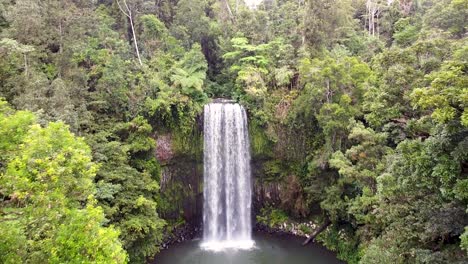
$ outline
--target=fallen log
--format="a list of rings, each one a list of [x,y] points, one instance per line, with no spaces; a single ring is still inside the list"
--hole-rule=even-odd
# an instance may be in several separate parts
[[[324,224],[323,224],[312,233],[302,244],[304,246],[306,245],[315,239],[316,236],[318,235],[328,227],[331,223],[332,222],[328,219],[327,219]]]

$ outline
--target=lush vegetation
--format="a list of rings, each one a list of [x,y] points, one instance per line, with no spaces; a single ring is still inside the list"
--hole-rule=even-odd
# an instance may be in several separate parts
[[[266,0],[255,9],[248,9],[242,1],[188,0],[48,0],[0,0],[0,98],[0,163],[0,263],[143,263],[158,252],[167,222],[157,214],[175,198],[160,194],[161,161],[155,157],[156,137],[163,133],[173,134],[178,148],[192,155],[201,155],[196,119],[210,98],[227,97],[240,101],[248,110],[253,157],[262,163],[265,181],[286,183],[279,208],[265,208],[275,219],[260,219],[268,223],[282,221],[286,218],[308,218],[316,214],[332,223],[317,239],[349,263],[453,263],[466,261],[468,250],[468,45],[467,40],[468,0],[304,0],[300,1]]]

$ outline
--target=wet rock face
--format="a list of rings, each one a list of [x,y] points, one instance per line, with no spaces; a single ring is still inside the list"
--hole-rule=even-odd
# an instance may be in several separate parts
[[[163,218],[168,219],[177,219],[181,217],[188,223],[192,223],[198,226],[202,223],[203,207],[203,163],[186,157],[173,157],[172,159],[166,160],[166,164],[162,166],[162,173],[160,183],[161,191],[161,196],[164,204],[160,204],[160,213]],[[262,165],[252,161],[253,168],[252,172],[253,184],[253,195],[252,199],[253,211],[253,219],[255,222],[255,216],[263,207],[267,206],[280,207],[283,203],[288,189],[284,182],[268,182],[263,180],[262,170],[255,167]]]
[[[171,135],[167,134],[168,135],[162,135],[158,137],[157,137],[156,141],[157,143],[156,147],[155,154],[158,160],[161,164],[165,164],[169,162],[170,162],[170,160],[174,158],[174,152],[172,148],[172,140]]]
[[[166,134],[161,134],[154,137],[157,143],[155,155],[161,164],[161,168],[162,172],[160,182],[160,186],[161,200],[158,205],[158,212],[165,220],[176,220],[181,218],[187,223],[201,228],[203,211],[203,162],[202,157],[196,157],[192,148],[189,151],[180,149],[180,140],[176,135]],[[264,161],[260,158],[253,157],[251,162],[252,174],[252,204],[253,208],[252,219],[254,222],[260,209],[266,206],[270,206],[279,208],[285,206],[285,202],[291,200],[291,204],[297,204],[295,199],[290,198],[292,192],[291,181],[285,180],[279,181],[265,180]],[[198,152],[202,151],[203,145],[196,147]]]
[[[165,219],[170,221],[183,219],[189,225],[198,226],[201,221],[202,214],[203,198],[202,184],[203,178],[203,168],[202,164],[194,155],[188,154],[184,151],[175,147],[181,145],[180,140],[177,135],[167,134],[162,134],[154,136],[157,143],[155,154],[161,165],[160,192],[160,200],[158,203],[158,213]]]
[[[255,188],[254,201],[261,207],[266,204],[275,205],[279,205],[281,202],[281,184],[277,182],[263,182],[260,180],[256,180],[255,184]]]
[[[161,183],[161,190],[160,190],[162,201],[160,205],[160,213],[162,217],[169,220],[183,218],[186,222],[197,226],[201,223],[203,206],[203,190],[202,192],[203,170],[202,165],[195,161],[179,157],[179,158],[172,160],[173,162],[162,167]]]
[[[289,215],[299,218],[308,216],[309,211],[302,193],[302,189],[297,189],[297,178],[294,176],[289,176],[284,181],[274,182],[262,181],[261,177],[255,180],[253,201],[255,214],[259,213],[261,208],[268,207],[280,208],[286,211]]]
[[[296,218],[301,218],[306,217],[309,213],[309,207],[306,202],[303,190],[300,184],[299,178],[292,173],[277,177],[274,178],[265,174],[265,162],[260,160],[253,160],[253,174],[254,180],[253,197],[254,213],[258,214],[261,208],[270,207],[282,209],[290,215]]]

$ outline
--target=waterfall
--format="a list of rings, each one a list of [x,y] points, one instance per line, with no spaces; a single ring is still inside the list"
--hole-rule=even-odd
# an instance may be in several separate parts
[[[203,239],[202,248],[214,250],[226,248],[251,248],[254,243],[251,239],[251,186],[250,151],[246,113],[244,108],[238,104],[227,101],[205,105],[204,110],[204,194],[203,221]]]

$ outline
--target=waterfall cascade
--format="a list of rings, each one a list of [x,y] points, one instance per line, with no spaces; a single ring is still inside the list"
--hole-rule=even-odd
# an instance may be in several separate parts
[[[251,237],[251,190],[250,151],[246,113],[244,108],[238,104],[227,101],[208,104],[204,109],[204,197],[203,220],[203,237],[202,248],[212,250],[220,250],[226,248],[236,248],[247,249],[253,247],[254,243]]]

